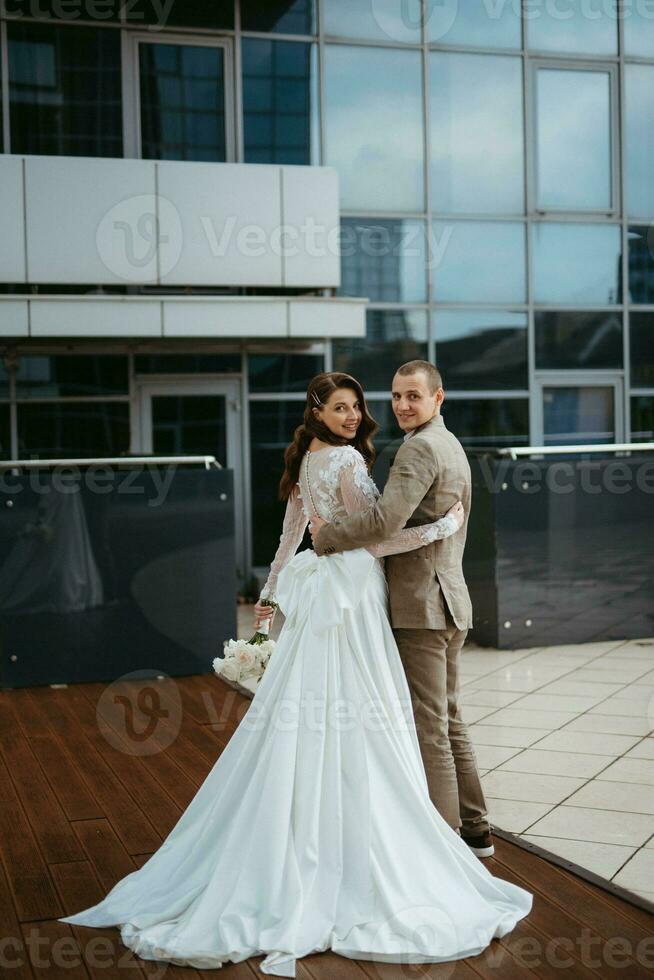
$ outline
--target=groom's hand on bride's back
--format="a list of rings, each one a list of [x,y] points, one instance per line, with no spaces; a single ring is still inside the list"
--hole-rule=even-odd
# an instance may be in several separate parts
[[[315,514],[311,516],[309,524],[309,530],[312,538],[312,542],[315,544],[316,537],[321,528],[327,524],[327,522],[317,515]]]

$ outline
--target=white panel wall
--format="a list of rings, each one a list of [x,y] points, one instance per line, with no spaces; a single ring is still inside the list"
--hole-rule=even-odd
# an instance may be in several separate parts
[[[17,283],[26,283],[25,250],[25,233],[23,215],[23,193],[22,158],[9,155],[0,154],[0,282]]]
[[[286,300],[236,301],[186,301],[178,300],[164,301],[164,337],[209,337],[213,338],[230,337],[287,337],[287,304]]]
[[[183,298],[88,296],[42,296],[26,299],[0,295],[0,337],[57,337],[98,338],[102,337],[131,338],[149,337],[220,338],[314,338],[349,336],[365,337],[365,300],[348,298],[307,300],[290,297],[193,297]]]
[[[17,156],[0,154],[0,217],[3,225],[0,246],[0,281],[64,284],[141,284],[294,287],[337,287],[340,283],[340,262],[336,247],[339,218],[337,173],[333,168],[303,167],[46,156]]]
[[[181,242],[171,237],[161,243],[161,282],[167,284],[199,284],[280,285],[282,281],[282,258],[274,243],[281,221],[280,168],[276,166],[227,164],[221,165],[193,163],[161,162],[157,164],[160,202],[176,209],[181,225]],[[165,222],[161,230],[165,238]]]
[[[4,299],[0,304],[0,336],[20,337],[29,335],[29,327],[28,304],[28,300],[12,300]]]
[[[145,337],[161,337],[161,311],[159,301],[125,301],[121,299],[87,300],[30,299],[30,336],[41,337]]]
[[[365,303],[336,299],[330,301],[298,300],[290,304],[289,317],[289,336],[294,337],[366,337]]]
[[[286,232],[283,241],[286,246],[284,250],[284,286],[301,286],[311,282],[314,286],[330,287],[340,285],[340,255],[338,250],[339,210],[338,176],[335,169],[293,166],[283,166],[282,173],[283,212]]]
[[[157,262],[155,208],[155,166],[153,161],[48,157],[25,157],[28,281],[44,283],[151,283],[157,280]]]

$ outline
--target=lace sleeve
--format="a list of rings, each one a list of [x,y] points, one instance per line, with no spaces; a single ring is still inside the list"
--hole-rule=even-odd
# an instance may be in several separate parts
[[[292,494],[288,499],[279,543],[276,553],[270,567],[269,575],[259,597],[275,600],[275,592],[278,576],[284,566],[295,554],[302,540],[308,521],[304,511],[297,485]]]
[[[437,521],[420,526],[403,529],[385,541],[365,546],[369,553],[379,558],[389,555],[410,551],[424,546],[436,540],[448,537],[459,530],[459,525],[453,517],[445,516]],[[374,505],[380,494],[368,472],[363,457],[352,454],[351,464],[342,467],[340,475],[340,487],[343,503],[348,515],[365,510]]]

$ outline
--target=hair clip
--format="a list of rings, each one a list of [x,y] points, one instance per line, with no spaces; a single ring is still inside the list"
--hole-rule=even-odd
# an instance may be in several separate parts
[[[311,391],[311,395],[315,402],[318,407],[322,407],[322,404],[320,400],[315,391]]]

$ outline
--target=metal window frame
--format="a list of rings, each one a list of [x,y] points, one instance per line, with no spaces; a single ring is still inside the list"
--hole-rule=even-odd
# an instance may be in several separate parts
[[[234,38],[222,34],[214,36],[197,35],[176,31],[167,31],[156,34],[126,29],[122,32],[121,45],[122,65],[123,126],[124,156],[143,160],[142,149],[139,49],[141,44],[167,44],[190,47],[206,47],[224,50],[224,76],[225,90],[224,94],[226,162],[237,162],[235,123],[237,113],[234,94]]]
[[[241,386],[240,379],[232,375],[218,375],[204,376],[177,374],[134,375],[134,405],[138,415],[132,422],[138,441],[135,451],[144,454],[152,454],[152,397],[177,397],[207,395],[225,397],[226,412],[225,429],[227,456],[223,464],[232,469],[234,477],[235,539],[237,577],[241,583],[246,579],[249,562],[246,545],[245,522],[246,505],[243,484],[245,458],[242,451],[243,443],[242,425]]]
[[[626,416],[624,410],[624,371],[587,371],[574,369],[564,370],[537,371],[535,382],[536,391],[535,402],[535,420],[536,426],[531,437],[532,444],[541,445],[545,444],[544,433],[544,418],[543,397],[544,389],[554,387],[612,387],[614,392],[614,414],[613,423],[615,436],[614,443],[622,444],[624,440]]]
[[[621,189],[619,180],[618,135],[618,108],[619,100],[618,67],[614,60],[593,59],[574,57],[567,58],[538,56],[529,57],[527,85],[529,89],[528,98],[531,114],[531,126],[526,136],[531,145],[531,170],[527,184],[527,208],[529,213],[540,218],[551,218],[557,220],[573,214],[577,221],[594,218],[618,219],[621,212]],[[541,206],[539,200],[538,143],[538,98],[537,85],[538,73],[542,70],[605,73],[609,78],[608,130],[610,143],[609,164],[610,168],[609,185],[611,202],[609,208],[554,208]]]

